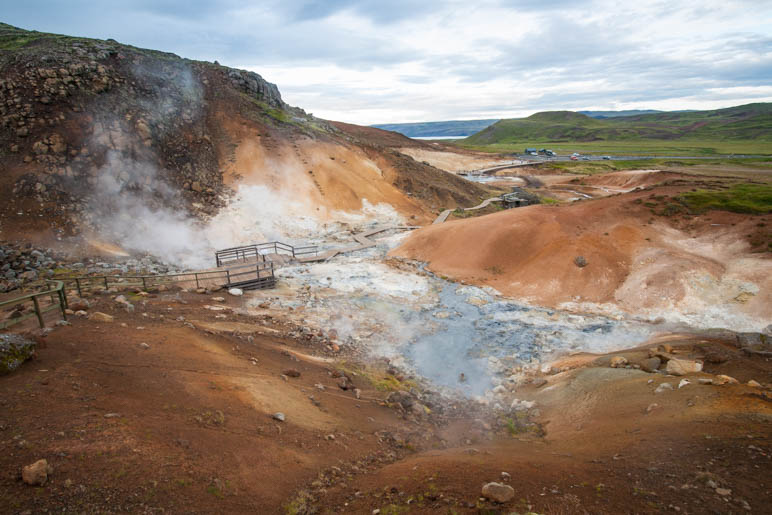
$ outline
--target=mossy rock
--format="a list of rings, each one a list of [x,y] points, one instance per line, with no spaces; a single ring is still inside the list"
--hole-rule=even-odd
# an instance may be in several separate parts
[[[7,374],[14,371],[20,367],[24,361],[33,357],[36,349],[36,343],[16,334],[0,334],[0,375]]]

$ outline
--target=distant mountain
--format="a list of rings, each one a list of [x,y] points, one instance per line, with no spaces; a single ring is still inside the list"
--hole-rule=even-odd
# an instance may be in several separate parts
[[[578,113],[594,118],[610,118],[630,116],[659,113],[663,111],[653,110],[622,110],[620,111],[578,111]]]
[[[462,120],[430,122],[408,123],[380,124],[372,125],[372,127],[384,130],[397,132],[409,137],[451,137],[455,136],[462,138],[469,136],[482,130],[498,121],[497,119],[482,119],[480,120]]]
[[[627,116],[597,118],[570,111],[557,111],[537,113],[526,118],[501,120],[464,140],[467,144],[478,145],[517,143],[528,141],[555,142],[623,141],[648,140],[674,140],[679,139],[717,141],[736,140],[749,140],[772,141],[772,103],[755,103],[731,108],[705,111],[660,112]]]

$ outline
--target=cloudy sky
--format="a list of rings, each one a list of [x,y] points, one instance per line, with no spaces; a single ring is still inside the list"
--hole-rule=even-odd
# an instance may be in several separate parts
[[[325,118],[364,124],[459,119],[517,117],[544,110],[705,109],[772,100],[772,0],[458,0],[212,0],[125,0],[121,2],[85,0],[27,0],[3,6],[1,20],[26,29],[118,40],[132,45],[174,52],[179,55],[249,69],[278,84],[285,101]]]

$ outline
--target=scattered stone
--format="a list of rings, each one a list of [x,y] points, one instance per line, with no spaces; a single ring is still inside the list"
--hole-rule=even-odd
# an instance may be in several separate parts
[[[228,293],[233,296],[242,296],[244,291],[238,288],[232,288],[228,290]]]
[[[611,358],[610,365],[613,368],[621,368],[625,367],[629,363],[627,359],[625,357],[621,356],[615,356]]]
[[[272,417],[273,419],[278,421],[283,422],[285,421],[285,417],[284,413],[280,412],[277,412],[272,415]]]
[[[679,382],[678,389],[680,389],[692,383],[687,379],[683,379]]]
[[[282,373],[288,377],[292,377],[295,378],[300,377],[301,373],[296,369],[287,369]]]
[[[4,374],[12,372],[19,368],[23,362],[34,357],[36,348],[36,343],[19,335],[10,333],[0,334],[0,374]]]
[[[749,380],[747,384],[748,386],[756,388],[760,388],[761,386],[761,384],[754,380]]]
[[[723,375],[717,375],[714,381],[714,384],[720,385],[729,384],[739,384],[738,380],[730,376],[721,374]]]
[[[654,409],[658,408],[660,406],[656,403],[652,403],[646,408],[646,412],[647,414],[651,413]]]
[[[146,350],[150,349],[150,345],[146,343],[143,342],[139,344],[140,347]]]
[[[674,389],[672,384],[668,383],[662,383],[656,388],[654,394],[658,394],[662,393],[667,390],[672,390]]]
[[[104,415],[104,418],[119,418],[121,415],[118,413],[112,412],[114,413],[108,413]]]
[[[586,267],[588,263],[584,256],[579,255],[574,258],[574,262],[576,266],[581,268]]]
[[[669,374],[679,376],[700,372],[702,369],[702,363],[696,362],[697,361],[674,359],[670,359],[667,364],[666,371]]]
[[[76,300],[69,302],[69,308],[74,311],[86,311],[91,307],[88,301],[84,299],[76,299]]]
[[[511,500],[514,496],[514,489],[508,485],[495,482],[491,482],[483,486],[482,491],[482,496],[499,503],[505,503]]]
[[[111,323],[114,321],[114,317],[110,315],[100,312],[95,312],[88,318],[93,321]]]
[[[511,476],[509,473],[505,472],[501,472],[501,477],[502,481],[507,482],[508,482],[511,480]]]
[[[43,486],[47,481],[49,475],[53,473],[53,468],[48,463],[46,459],[41,459],[30,465],[23,467],[22,472],[22,479],[26,484],[36,486]]]
[[[712,378],[699,378],[698,381],[699,384],[704,385],[712,385],[714,381],[713,380]]]
[[[661,365],[662,361],[659,357],[652,357],[642,361],[640,364],[640,368],[646,372],[653,373],[657,371]]]
[[[716,488],[715,491],[719,496],[725,497],[730,496],[732,492],[731,489],[721,488]]]
[[[219,297],[214,297],[213,296],[212,301],[219,302],[225,302],[225,298],[223,297],[221,297],[217,296]]]
[[[543,386],[549,382],[544,378],[542,377],[537,377],[532,380],[531,383],[533,385],[537,388],[539,388]]]
[[[353,391],[356,399],[360,399],[361,397],[361,390],[357,388],[356,387]]]

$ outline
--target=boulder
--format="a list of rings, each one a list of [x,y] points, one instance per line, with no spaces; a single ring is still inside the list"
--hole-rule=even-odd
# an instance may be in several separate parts
[[[99,322],[105,322],[110,323],[114,321],[114,317],[110,315],[100,312],[95,312],[88,318],[91,320]]]
[[[53,469],[44,458],[30,465],[23,467],[22,472],[22,479],[26,484],[36,486],[43,486],[47,481],[48,475],[52,473]]]
[[[499,503],[505,503],[513,499],[514,495],[514,490],[511,486],[496,482],[492,482],[484,485],[482,489],[482,496]]]
[[[89,309],[90,305],[88,301],[84,299],[78,299],[69,302],[69,307],[74,311],[86,311]]]
[[[640,366],[643,371],[652,373],[658,370],[662,362],[659,357],[650,357],[652,358],[645,359],[640,362]]]
[[[670,359],[667,364],[666,368],[666,372],[671,375],[680,376],[700,372],[702,369],[702,363],[696,362],[696,361],[676,359]]]
[[[623,356],[615,356],[611,358],[610,362],[610,366],[613,368],[623,368],[628,364],[628,360]]]
[[[36,343],[12,332],[7,334],[0,334],[0,374],[4,374],[12,372],[20,367],[24,361],[35,356]]]
[[[244,291],[238,288],[232,288],[228,290],[228,293],[233,296],[242,296]]]

